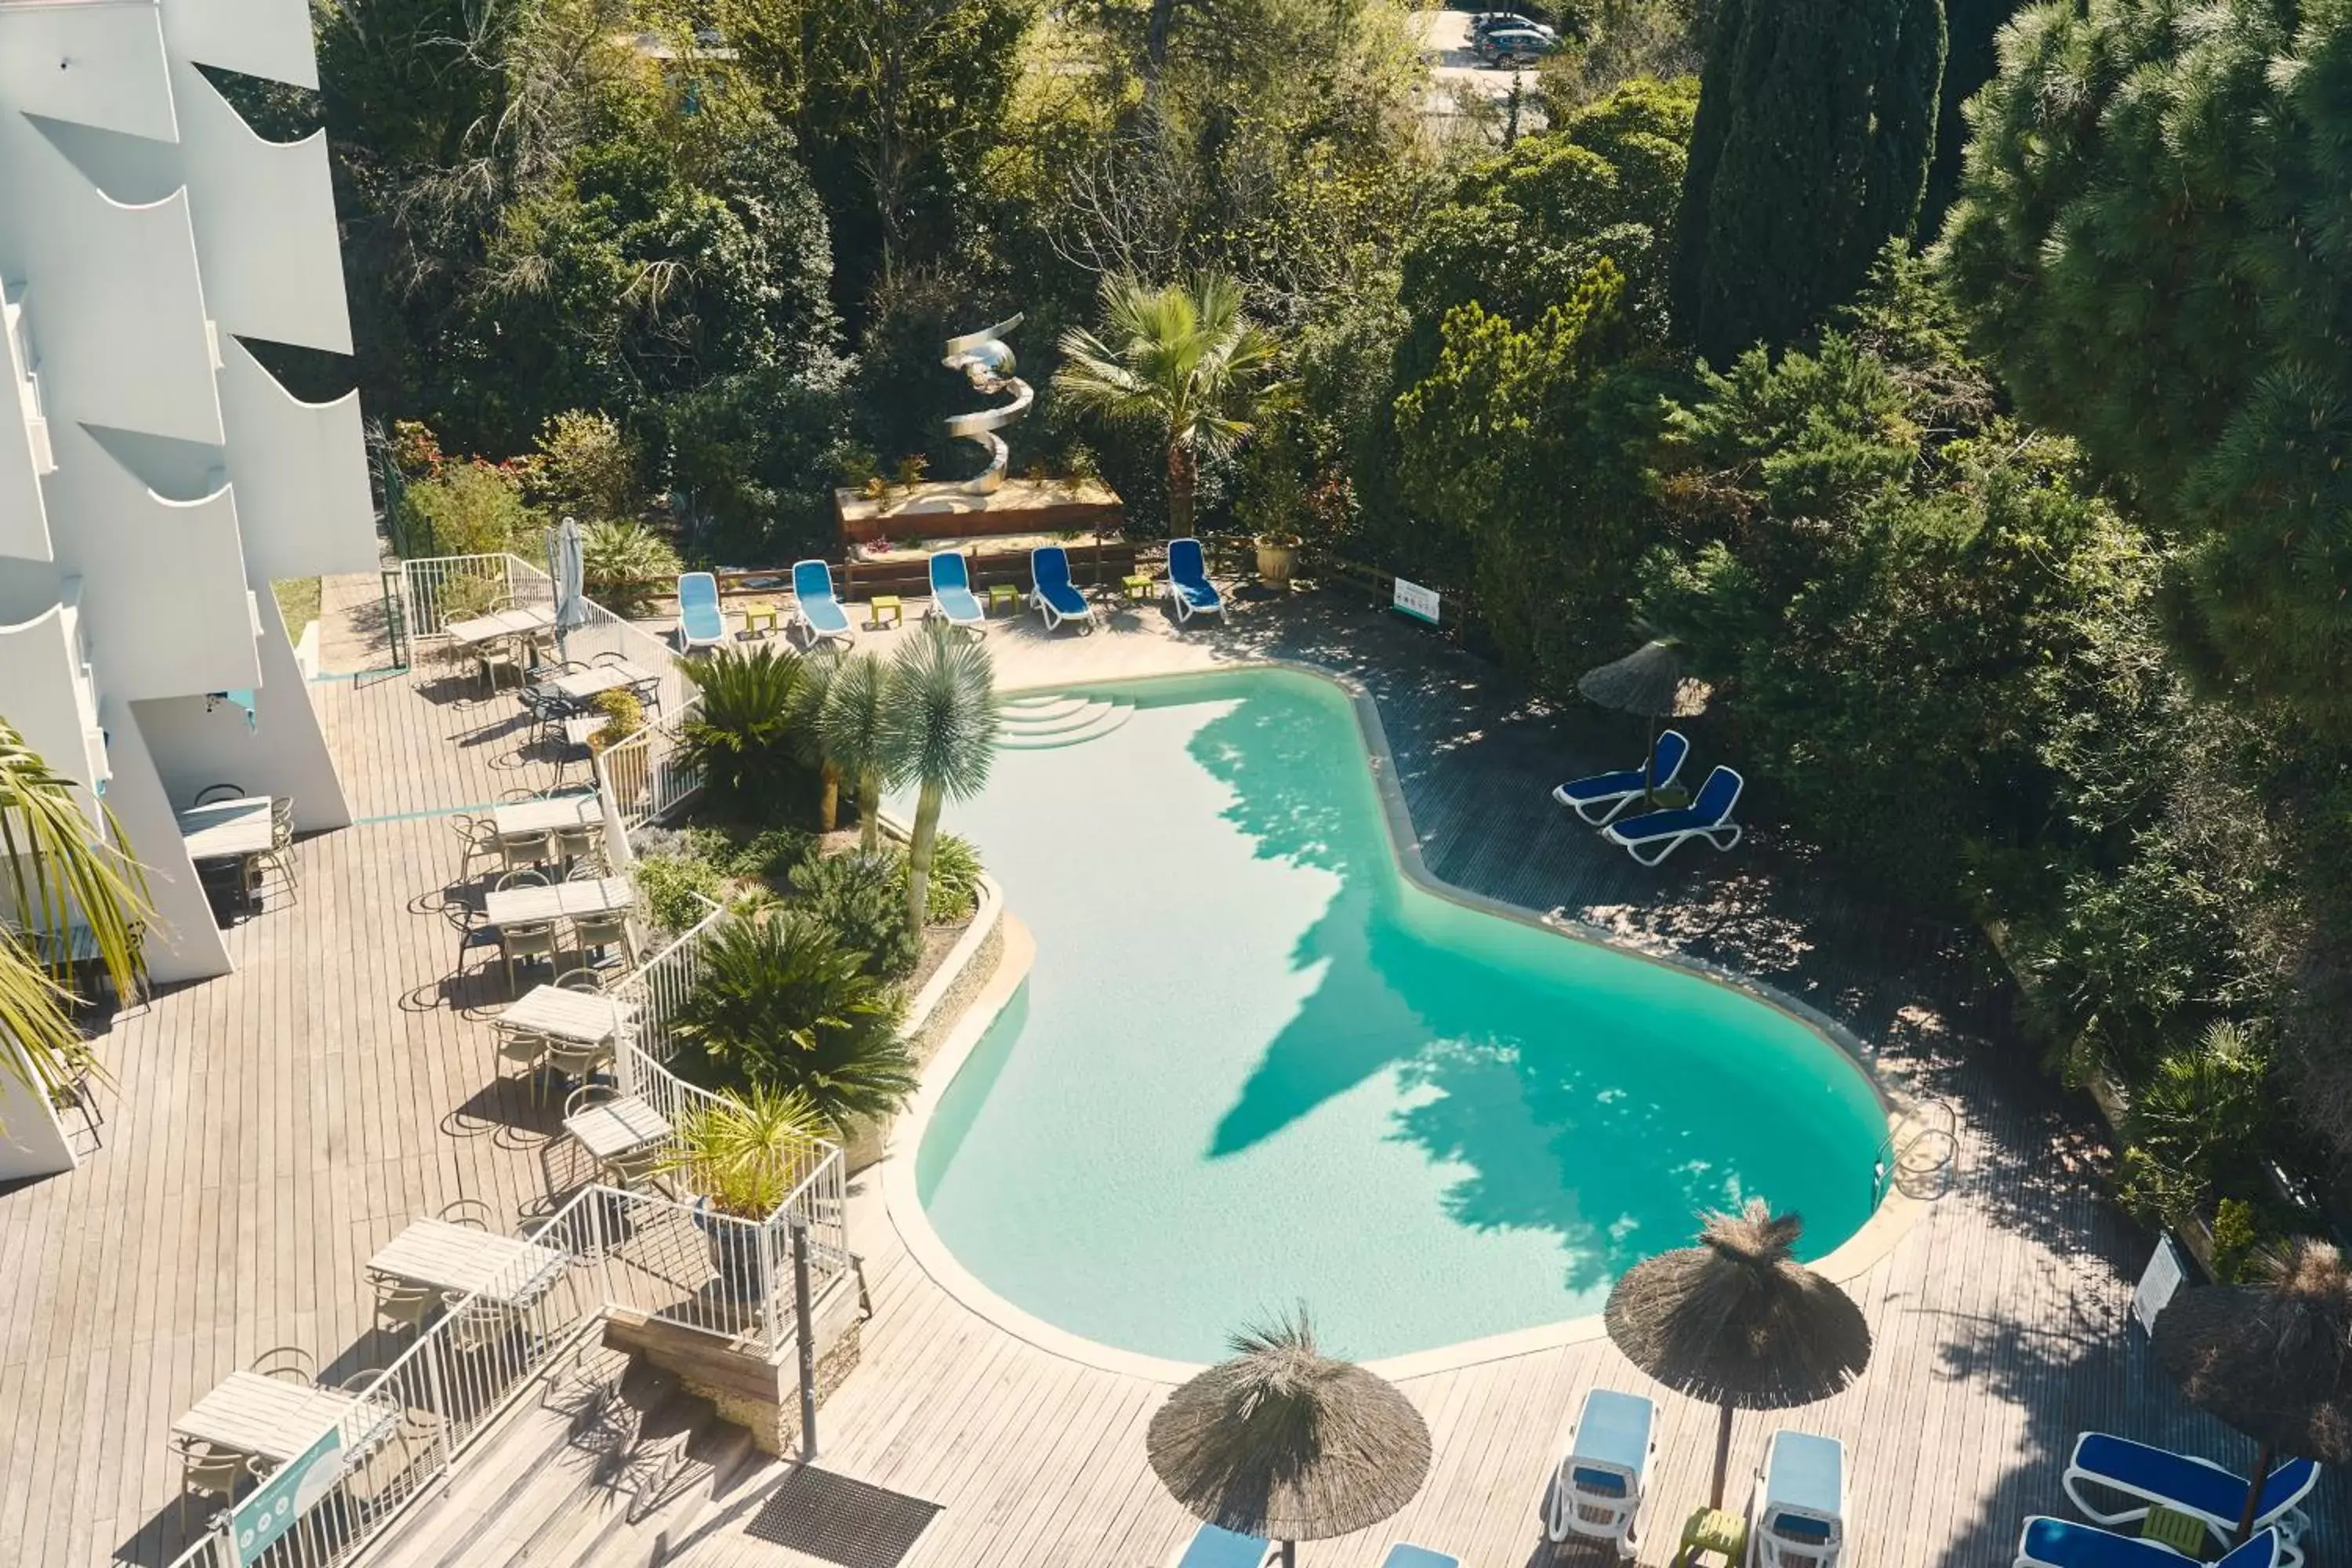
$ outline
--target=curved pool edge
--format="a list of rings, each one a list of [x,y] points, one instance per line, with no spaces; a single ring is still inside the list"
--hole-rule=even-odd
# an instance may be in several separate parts
[[[1123,1350],[1057,1328],[999,1295],[964,1268],[933,1228],[918,1193],[916,1156],[944,1092],[1027,979],[1036,943],[1008,901],[1002,916],[1005,938],[997,967],[923,1070],[917,1094],[893,1125],[881,1172],[886,1212],[919,1267],[952,1299],[995,1327],[1034,1348],[1096,1369],[1171,1385],[1185,1381],[1208,1366]],[[1887,1118],[1890,1142],[1897,1142],[1911,1102],[1885,1083],[1861,1041],[1835,1019],[1757,979],[1705,961],[1639,948],[1589,922],[1539,913],[1449,884],[1429,872],[1402,791],[1375,696],[1351,677],[1293,660],[1255,656],[1211,671],[1187,671],[1007,689],[1003,694],[1187,679],[1252,667],[1286,669],[1328,682],[1349,697],[1387,827],[1390,847],[1403,875],[1423,891],[1462,906],[1685,973],[1772,1007],[1820,1036],[1838,1050],[1870,1087]],[[1605,1323],[1596,1313],[1364,1363],[1369,1369],[1393,1381],[1416,1378],[1606,1338]],[[1836,1284],[1847,1284],[1885,1258],[1932,1203],[1891,1183],[1886,1193],[1855,1233],[1808,1267]]]

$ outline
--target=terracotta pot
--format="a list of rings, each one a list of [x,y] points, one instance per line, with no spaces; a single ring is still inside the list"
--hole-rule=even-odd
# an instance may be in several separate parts
[[[1292,580],[1297,549],[1294,545],[1270,543],[1260,540],[1255,544],[1255,552],[1257,574],[1262,582],[1270,586],[1287,588]]]

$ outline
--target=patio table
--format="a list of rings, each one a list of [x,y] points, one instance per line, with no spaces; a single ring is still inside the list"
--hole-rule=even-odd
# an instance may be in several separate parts
[[[271,798],[261,795],[220,802],[179,812],[176,818],[191,861],[239,859],[270,850],[273,840]]]
[[[515,607],[485,616],[446,623],[443,629],[453,640],[466,647],[554,628],[555,619],[552,610],[540,606]]]
[[[601,712],[566,717],[562,721],[562,731],[569,745],[586,748],[593,737],[603,731],[611,721],[610,717]]]
[[[591,793],[497,805],[491,814],[495,830],[500,838],[602,826],[604,821],[600,798]]]
[[[362,1403],[358,1394],[240,1370],[231,1374],[173,1424],[173,1434],[259,1458],[271,1464],[283,1464],[307,1452],[327,1431],[341,1423]]]
[[[488,922],[497,927],[568,918],[594,917],[630,909],[635,900],[633,881],[625,877],[606,877],[591,879],[572,880],[543,886],[523,886],[493,890],[487,895],[485,905]]]
[[[594,1160],[602,1163],[613,1162],[668,1138],[674,1131],[672,1125],[647,1103],[634,1096],[621,1096],[589,1107],[563,1120],[565,1129]]]
[[[556,1281],[571,1260],[565,1251],[436,1218],[419,1218],[373,1255],[368,1266],[371,1272],[460,1295],[480,1296],[515,1308],[529,1304]]]
[[[613,1039],[632,1021],[635,1010],[606,995],[541,984],[520,998],[495,1020],[502,1026],[556,1037],[576,1045],[595,1046]]]
[[[606,690],[635,686],[657,679],[657,676],[626,661],[623,660],[563,674],[549,683],[559,693],[574,703],[584,704]]]

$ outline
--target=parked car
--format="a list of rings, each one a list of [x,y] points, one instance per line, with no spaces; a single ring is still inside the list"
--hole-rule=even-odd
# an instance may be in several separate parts
[[[1496,27],[1475,40],[1474,47],[1478,57],[1491,67],[1519,66],[1535,63],[1559,47],[1557,38],[1527,27]]]
[[[1492,31],[1507,28],[1530,30],[1557,41],[1557,30],[1547,25],[1510,12],[1493,12],[1473,17],[1470,26],[1470,37],[1474,45]]]

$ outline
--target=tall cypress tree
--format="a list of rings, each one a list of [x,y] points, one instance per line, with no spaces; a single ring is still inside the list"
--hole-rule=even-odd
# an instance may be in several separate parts
[[[1710,41],[1683,198],[1672,287],[1677,325],[1710,361],[1723,364],[1756,341],[1777,345],[1800,338],[1830,309],[1854,295],[1888,237],[1909,235],[1916,219],[1935,139],[1946,42],[1941,0],[1724,0]]]

